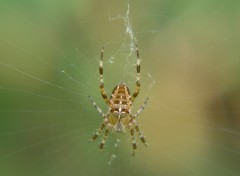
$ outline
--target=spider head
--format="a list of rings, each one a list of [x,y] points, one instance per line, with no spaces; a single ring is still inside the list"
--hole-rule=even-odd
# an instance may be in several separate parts
[[[127,113],[118,111],[119,112],[114,112],[109,116],[109,120],[112,125],[113,125],[114,131],[122,133],[124,133],[126,128],[127,122],[129,121],[128,118]]]
[[[119,119],[114,126],[114,130],[117,132],[125,132],[125,126],[121,120],[122,119]]]

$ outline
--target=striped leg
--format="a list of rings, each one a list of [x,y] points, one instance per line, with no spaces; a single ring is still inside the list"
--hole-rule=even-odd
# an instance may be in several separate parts
[[[135,136],[135,130],[136,129],[132,128],[131,127],[130,132],[132,143],[133,151],[132,156],[136,155],[135,154],[135,150],[137,149],[137,146]]]
[[[104,88],[104,84],[103,73],[103,59],[104,47],[102,47],[100,59],[99,69],[100,81],[100,91],[103,98],[106,103],[108,104],[109,102],[107,95]]]
[[[97,129],[95,133],[92,137],[88,142],[90,142],[96,139],[102,132],[105,126],[104,122],[103,122],[100,127],[100,128]]]
[[[143,104],[136,113],[137,114],[132,115],[131,113],[130,115],[132,119],[136,118],[144,109],[146,106],[148,102],[149,98],[146,98]]]
[[[89,99],[93,105],[97,110],[100,114],[101,116],[105,118],[106,116],[102,111],[100,107],[99,108],[93,100],[92,97],[88,96]]]
[[[106,128],[104,134],[104,135],[101,142],[99,146],[100,151],[102,151],[108,137],[110,129],[108,128]]]
[[[140,60],[138,47],[136,44],[136,48],[137,60],[137,65],[136,69],[137,71],[136,86],[135,90],[132,96],[132,100],[133,102],[139,93],[140,87]]]
[[[135,128],[138,134],[140,139],[145,146],[147,147],[148,146],[146,142],[146,140],[142,133],[141,133],[140,129],[138,125],[136,125]]]

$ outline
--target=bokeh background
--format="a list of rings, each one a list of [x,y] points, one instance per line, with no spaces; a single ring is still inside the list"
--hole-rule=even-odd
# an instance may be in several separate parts
[[[145,2],[136,0],[122,1],[107,0],[101,1],[94,0],[44,1],[14,1],[0,0],[0,175],[9,176],[43,176],[115,175],[190,176],[194,175],[217,176],[240,176],[240,76],[240,2],[231,0],[213,0],[209,1],[185,0],[150,0]],[[101,47],[105,45],[104,71],[106,90],[109,94],[118,82],[123,81],[127,83],[131,91],[134,89],[136,72],[136,57],[131,45],[136,41],[139,46],[142,67],[141,74],[142,82],[141,91],[133,107],[134,113],[147,97],[151,98],[148,104],[137,120],[149,143],[149,148],[144,147],[139,140],[136,156],[131,157],[132,148],[129,134],[111,134],[103,152],[98,151],[99,139],[91,143],[86,143],[102,120],[88,99],[89,94],[106,113],[108,108],[102,99],[99,90],[98,64]]]

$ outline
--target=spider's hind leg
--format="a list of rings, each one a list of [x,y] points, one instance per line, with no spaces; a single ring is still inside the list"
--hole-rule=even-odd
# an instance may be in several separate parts
[[[100,83],[100,91],[103,98],[106,103],[108,104],[109,102],[107,95],[105,91],[104,85],[103,70],[103,59],[104,47],[102,47],[100,59],[99,66]]]
[[[136,71],[137,69],[136,81],[136,85],[135,90],[132,96],[132,100],[133,102],[138,95],[140,90],[140,69],[141,71],[140,63],[140,59],[138,47],[136,44],[136,48],[135,51],[136,49],[137,60]]]

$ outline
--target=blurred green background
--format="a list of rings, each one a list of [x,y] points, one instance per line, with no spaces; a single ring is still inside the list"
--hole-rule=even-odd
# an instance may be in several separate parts
[[[94,0],[44,1],[8,1],[0,0],[0,175],[9,176],[22,176],[109,175],[145,175],[190,176],[194,175],[221,176],[240,176],[240,88],[240,49],[240,2],[229,0],[198,1],[194,0],[150,0],[145,2],[136,0],[122,1],[107,0],[101,1]],[[106,91],[110,94],[114,86],[121,81],[126,82],[132,92],[134,88],[136,76],[136,58],[131,49],[132,40],[130,34],[126,32],[131,26],[133,30],[133,35],[139,46],[141,61],[141,91],[133,107],[134,113],[147,97],[151,98],[148,104],[137,120],[150,145],[146,149],[139,140],[136,156],[131,157],[132,148],[129,134],[111,134],[103,152],[98,152],[99,139],[91,143],[86,143],[102,120],[88,99],[89,94],[106,113],[108,109],[101,97],[99,90],[98,64],[101,47],[105,45],[104,62],[104,71]]]

